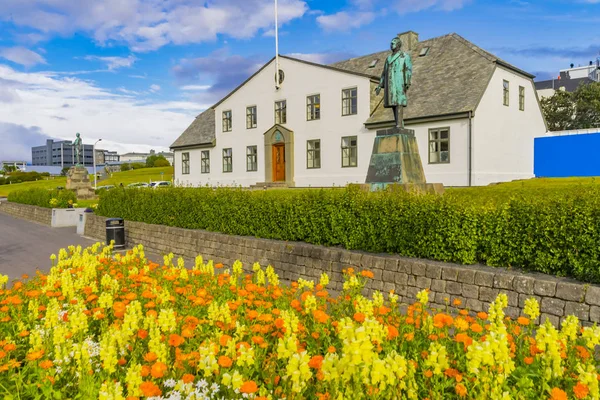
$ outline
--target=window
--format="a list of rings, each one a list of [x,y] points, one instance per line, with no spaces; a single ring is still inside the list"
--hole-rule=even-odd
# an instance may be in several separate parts
[[[313,169],[320,168],[320,140],[319,139],[315,140],[307,140],[307,169]]]
[[[203,150],[201,153],[201,173],[210,173],[210,151],[208,150]]]
[[[521,86],[519,86],[519,109],[520,111],[524,111],[525,109],[525,88]]]
[[[341,143],[342,151],[342,167],[357,167],[357,136],[351,136],[349,137],[342,137],[342,145]]]
[[[449,156],[450,155],[449,148],[449,128],[440,128],[436,129],[429,129],[429,164],[444,163],[450,163]]]
[[[190,172],[190,163],[189,152],[184,152],[186,153],[182,153],[182,174],[189,174]]]
[[[223,132],[228,132],[232,130],[232,114],[231,110],[226,110],[228,111],[223,111],[223,115],[222,128]]]
[[[505,80],[503,82],[503,103],[505,106],[509,106],[509,82]]]
[[[257,107],[255,106],[251,106],[246,108],[246,128],[249,129],[256,128],[257,126]]]
[[[223,172],[232,172],[232,148],[225,148],[227,149],[223,149]]]
[[[247,156],[246,160],[247,164],[247,171],[257,171],[257,146],[247,146]]]
[[[307,96],[307,119],[308,121],[313,120],[319,120],[320,118],[320,95],[319,94],[315,95]]]
[[[344,116],[357,114],[357,88],[352,88],[348,89],[342,89],[342,115]]]
[[[275,123],[280,124],[285,124],[286,122],[286,100],[281,100],[283,101],[276,101],[275,104]]]

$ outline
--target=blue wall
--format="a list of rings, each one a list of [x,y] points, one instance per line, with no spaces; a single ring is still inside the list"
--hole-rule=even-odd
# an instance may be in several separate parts
[[[537,138],[534,141],[534,175],[537,177],[561,177],[584,176],[600,176],[600,133],[594,133],[592,134],[576,134],[572,135]]]

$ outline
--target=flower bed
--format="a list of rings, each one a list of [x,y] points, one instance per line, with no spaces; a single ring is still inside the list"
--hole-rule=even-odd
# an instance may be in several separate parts
[[[32,279],[0,291],[0,390],[4,398],[82,398],[119,399],[149,398],[188,399],[224,398],[287,399],[451,399],[455,398],[492,399],[598,399],[600,378],[595,347],[600,344],[600,327],[580,327],[577,318],[569,316],[558,331],[548,323],[536,327],[532,322],[540,313],[535,299],[526,301],[525,315],[513,322],[502,313],[508,299],[501,293],[487,312],[471,315],[456,302],[441,312],[428,309],[428,294],[424,290],[406,313],[400,313],[395,294],[375,293],[370,300],[360,294],[366,280],[372,276],[369,271],[356,272],[348,267],[343,292],[333,299],[327,291],[328,277],[324,273],[318,283],[302,280],[283,286],[272,268],[255,264],[250,271],[237,262],[230,271],[214,271],[221,266],[197,258],[193,268],[185,269],[183,261],[166,255],[162,266],[145,260],[141,245],[124,256],[111,254],[111,248],[97,244],[88,249],[70,247],[51,257],[54,266],[48,275],[39,273]]]

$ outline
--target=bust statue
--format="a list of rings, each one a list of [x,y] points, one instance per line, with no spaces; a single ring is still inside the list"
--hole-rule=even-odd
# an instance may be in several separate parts
[[[391,45],[390,45],[392,52],[386,59],[379,84],[375,90],[378,96],[382,88],[384,89],[384,108],[393,108],[395,123],[397,128],[404,128],[403,114],[403,110],[407,105],[407,91],[411,85],[412,77],[412,63],[410,55],[402,50],[402,42],[398,37],[392,38]]]
[[[83,145],[82,144],[82,140],[80,136],[80,133],[76,133],[76,138],[72,145],[74,148],[75,156],[76,166],[81,166],[82,164],[81,162]]]

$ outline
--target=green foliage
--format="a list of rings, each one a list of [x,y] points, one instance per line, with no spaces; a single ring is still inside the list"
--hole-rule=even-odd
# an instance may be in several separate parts
[[[124,163],[120,165],[120,171],[123,172],[131,170],[131,165],[128,163]]]
[[[15,171],[16,172],[11,172],[3,178],[0,178],[0,185],[11,184],[26,182],[35,181],[43,179],[48,176],[34,171],[29,172]]]
[[[132,170],[143,169],[141,168],[146,168],[146,166],[145,164],[140,162],[135,162],[137,163],[131,163],[130,165]]]
[[[63,167],[61,170],[61,176],[67,176],[68,170],[69,172],[70,167]]]
[[[31,205],[48,208],[67,208],[70,200],[71,204],[77,203],[76,195],[74,191],[66,190],[49,190],[38,188],[31,188],[33,189],[14,191],[8,194],[8,201],[23,204]]]
[[[165,167],[170,166],[170,164],[162,154],[158,155],[157,154],[153,154],[146,158],[146,167],[150,168],[153,167]],[[156,165],[159,160],[160,160],[159,165]]]
[[[550,131],[554,131],[595,128],[600,126],[600,82],[594,82],[589,84],[581,84],[574,92],[570,93],[559,90],[556,91],[553,96],[542,99],[540,103]]]
[[[166,167],[170,166],[170,164],[168,160],[167,160],[163,157],[164,158],[160,158],[155,161],[154,162],[153,167]]]
[[[468,200],[468,196],[446,195],[417,195],[391,191],[369,193],[353,188],[334,190],[308,190],[248,191],[239,189],[171,188],[160,190],[113,190],[102,194],[96,213],[107,217],[121,217],[132,221],[280,240],[299,241],[328,246],[335,246],[377,253],[395,253],[405,256],[468,264],[479,262],[494,266],[515,267],[562,276],[571,276],[588,282],[600,282],[600,187],[591,186],[549,195],[518,196],[497,204],[479,204]]]

